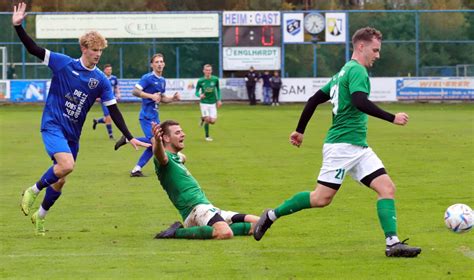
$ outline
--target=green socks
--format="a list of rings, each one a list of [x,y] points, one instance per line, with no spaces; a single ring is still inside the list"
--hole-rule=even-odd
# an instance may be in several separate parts
[[[385,235],[385,237],[393,236],[397,236],[397,222],[396,215],[395,204],[393,199],[381,199],[377,201],[377,211],[380,222]]]
[[[237,223],[234,223],[230,225],[231,230],[232,229],[234,236],[245,236],[249,235],[249,232],[251,228],[251,223],[245,222],[241,222]]]
[[[205,136],[205,137],[209,137],[209,125],[210,124],[206,123],[204,124]]]
[[[196,227],[185,228],[181,228],[177,229],[175,234],[175,238],[180,239],[212,239],[213,227],[209,226],[194,226]]]
[[[180,239],[212,239],[213,227],[209,226],[194,226],[196,227],[185,228],[181,228],[177,229],[175,234],[175,238]],[[251,228],[251,223],[241,222],[239,223],[234,223],[230,225],[231,230],[232,229],[234,236],[245,236],[249,235],[249,232]]]
[[[276,208],[274,210],[276,217],[279,217],[287,215],[292,214],[299,211],[304,209],[311,208],[310,199],[310,192],[308,191],[306,192],[302,192],[298,193],[291,198],[287,200],[282,204]]]

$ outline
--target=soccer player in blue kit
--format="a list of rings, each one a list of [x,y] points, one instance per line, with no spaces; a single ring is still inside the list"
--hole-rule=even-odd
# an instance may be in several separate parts
[[[165,66],[164,57],[161,53],[158,53],[153,55],[150,61],[150,65],[153,71],[142,76],[140,80],[135,86],[132,92],[133,95],[142,99],[142,104],[139,116],[139,121],[145,136],[137,139],[143,142],[149,143],[151,144],[154,140],[152,132],[152,122],[160,124],[159,113],[159,102],[168,103],[181,100],[178,91],[172,96],[165,96],[164,94],[166,90],[166,82],[162,74]],[[142,169],[153,156],[153,152],[151,146],[145,150],[130,174],[131,177],[143,177]],[[117,150],[127,142],[127,138],[123,136],[115,143],[115,150]]]
[[[44,174],[36,184],[24,191],[21,203],[21,209],[25,215],[29,215],[34,202],[41,190],[46,189],[45,197],[40,207],[31,217],[37,235],[45,235],[44,223],[47,212],[59,197],[67,175],[73,171],[79,148],[79,140],[81,132],[87,113],[98,97],[108,108],[112,118],[117,126],[135,148],[138,146],[149,147],[150,144],[139,141],[131,135],[117,106],[110,83],[102,72],[96,66],[102,54],[103,50],[107,45],[107,41],[97,32],[91,31],[78,38],[82,54],[79,59],[73,59],[65,54],[56,53],[38,46],[28,35],[21,25],[26,15],[26,4],[22,2],[15,6],[12,18],[12,23],[21,41],[29,53],[37,57],[52,70],[53,75],[49,92],[44,109],[41,124],[41,132],[44,145],[48,154],[54,163]]]
[[[112,124],[112,119],[111,119],[109,111],[104,103],[101,103],[103,113],[104,117],[97,119],[93,118],[93,129],[95,130],[97,125],[100,124],[105,124],[109,137],[109,139],[114,139],[113,135]],[[110,64],[105,64],[103,68],[103,71],[110,83],[112,87],[114,93],[117,100],[120,100],[121,95],[120,94],[120,89],[118,85],[118,80],[116,76],[112,74],[112,65]]]

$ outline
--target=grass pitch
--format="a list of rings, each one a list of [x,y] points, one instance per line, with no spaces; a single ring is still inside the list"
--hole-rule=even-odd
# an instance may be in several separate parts
[[[410,244],[422,247],[422,254],[416,259],[393,259],[384,257],[384,237],[376,216],[376,194],[348,177],[331,205],[327,208],[306,210],[278,220],[259,243],[251,237],[238,237],[227,241],[171,240],[154,240],[152,236],[180,218],[154,175],[151,161],[144,169],[145,178],[130,178],[129,173],[140,155],[129,146],[115,152],[103,125],[92,131],[92,118],[101,116],[100,106],[94,106],[84,127],[76,169],[68,178],[63,194],[47,216],[46,225],[48,231],[46,237],[35,237],[30,220],[21,213],[19,203],[21,191],[34,183],[51,164],[43,147],[39,130],[42,106],[0,106],[0,278],[61,279],[117,278],[166,279],[382,279],[474,279],[474,232],[460,235],[449,232],[444,226],[443,215],[446,208],[453,203],[464,203],[474,207],[474,104],[382,104],[390,112],[405,111],[410,115],[409,125],[403,128],[370,117],[368,138],[369,144],[381,158],[397,187],[396,200],[400,238],[410,237]],[[330,124],[330,106],[324,105],[319,107],[308,126],[302,147],[298,149],[288,143],[288,135],[295,127],[303,105],[287,105],[271,107],[224,104],[220,110],[218,123],[210,129],[215,142],[205,142],[203,129],[198,126],[200,112],[196,104],[161,106],[161,119],[178,119],[187,135],[184,153],[188,156],[187,166],[200,183],[210,200],[219,208],[260,215],[264,208],[276,206],[299,191],[312,190],[320,167],[322,142]],[[133,135],[141,136],[138,120],[139,104],[119,104]]]

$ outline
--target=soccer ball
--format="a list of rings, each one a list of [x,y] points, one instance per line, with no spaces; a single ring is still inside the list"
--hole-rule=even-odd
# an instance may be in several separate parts
[[[448,207],[445,213],[444,218],[447,228],[456,233],[463,233],[468,231],[472,228],[474,216],[472,210],[468,205],[462,204],[455,204]]]

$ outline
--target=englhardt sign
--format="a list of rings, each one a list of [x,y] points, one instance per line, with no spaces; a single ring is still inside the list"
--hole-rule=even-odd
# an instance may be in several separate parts
[[[168,14],[62,14],[36,15],[36,38],[41,39],[55,39],[78,38],[86,32],[93,30],[97,31],[107,38],[182,38],[219,37],[218,13],[214,13],[196,14],[198,13],[176,14]]]
[[[248,70],[252,65],[257,71],[268,70],[279,70],[281,67],[281,60],[280,47],[223,47],[223,70]]]

